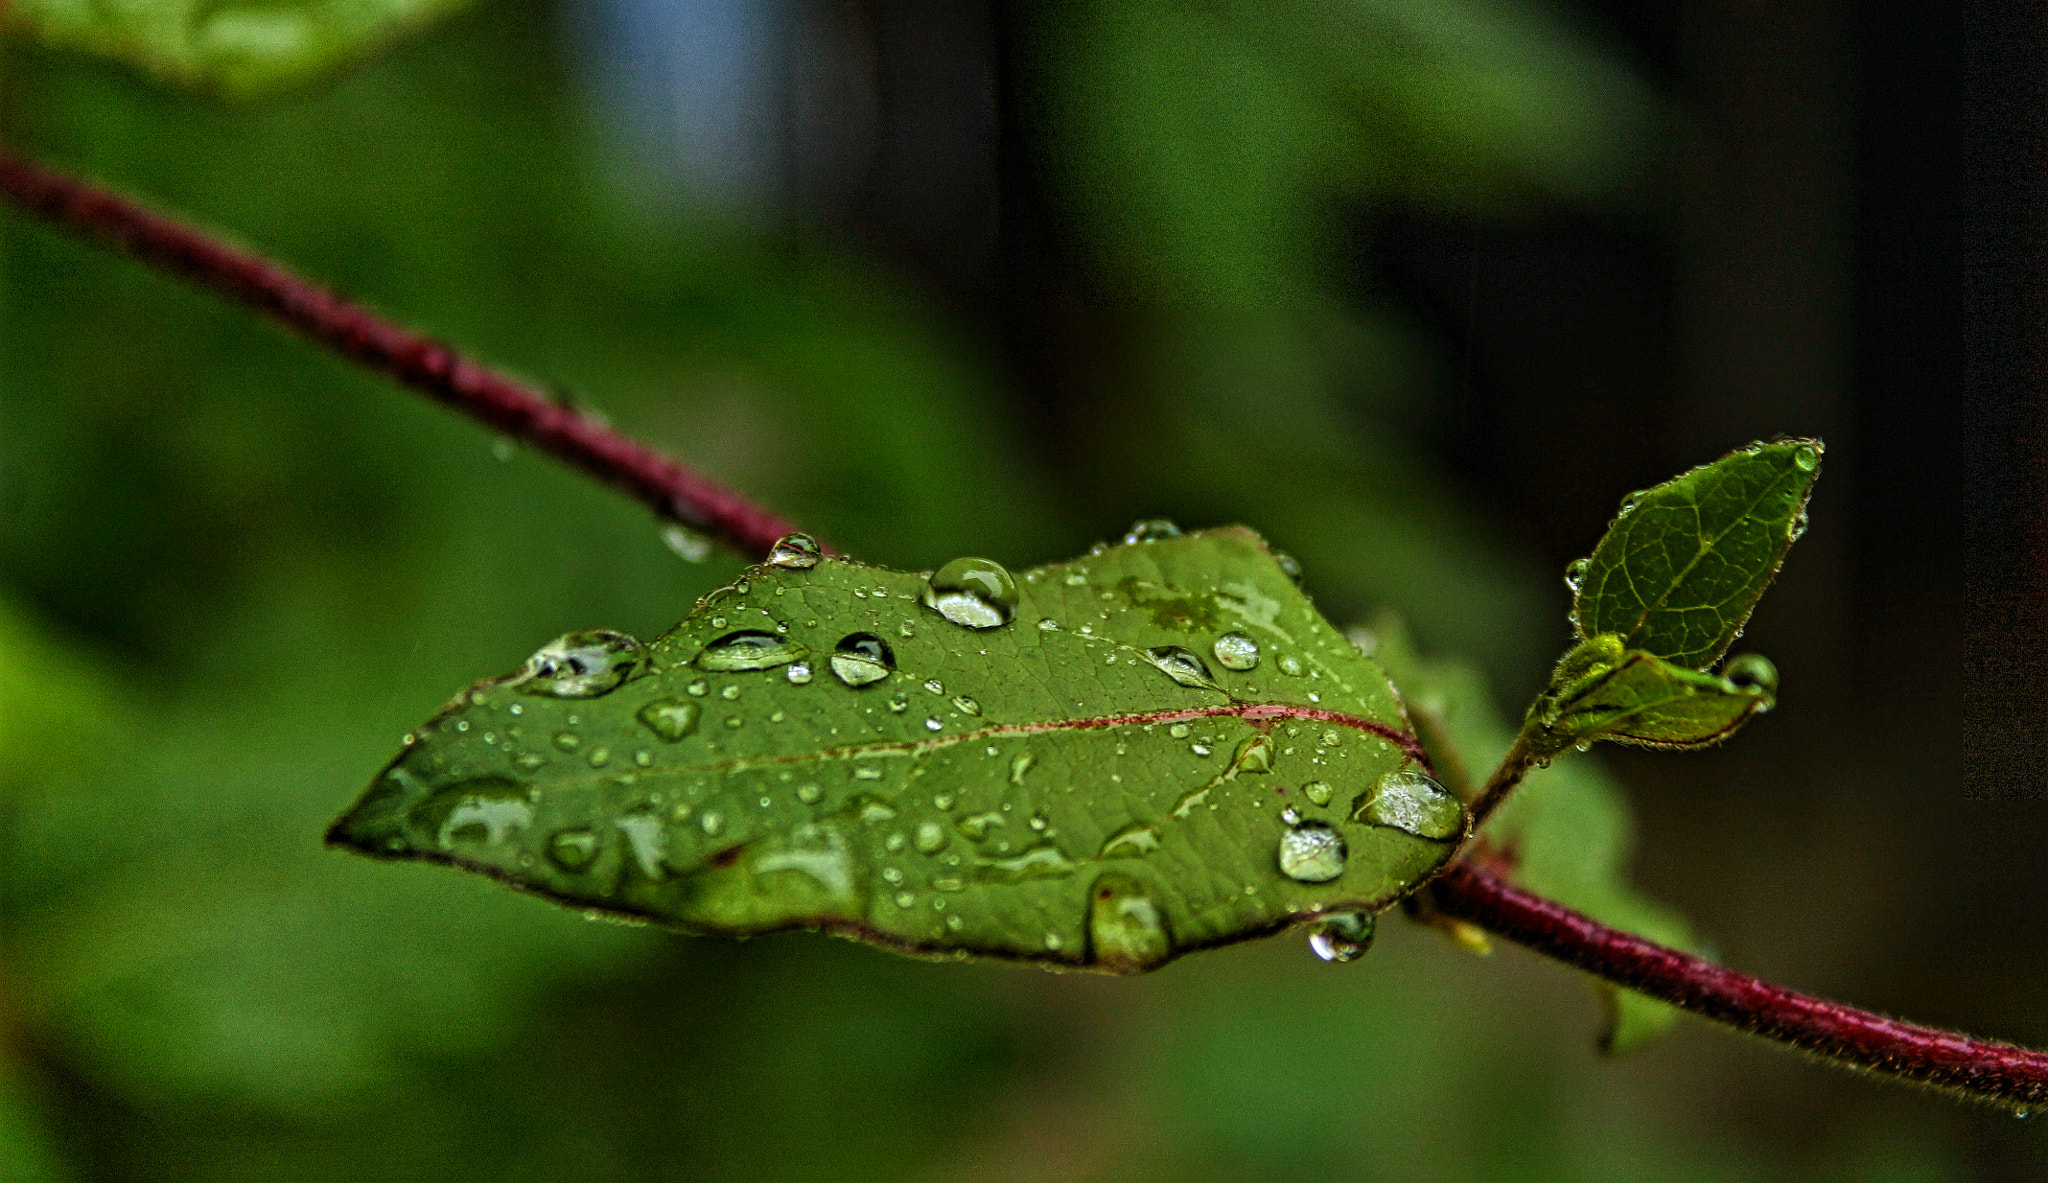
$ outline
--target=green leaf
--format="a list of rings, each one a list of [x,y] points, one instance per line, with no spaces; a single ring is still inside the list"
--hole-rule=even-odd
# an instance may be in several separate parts
[[[1825,449],[1819,441],[1796,439],[1754,444],[1625,500],[1621,511],[1590,558],[1573,563],[1567,578],[1574,591],[1573,621],[1581,639],[1618,633],[1625,649],[1639,649],[1695,671],[1711,668],[1730,646],[1806,523],[1805,507]]]
[[[1639,892],[1627,879],[1634,832],[1630,807],[1619,785],[1590,757],[1568,754],[1563,760],[1531,772],[1524,786],[1497,810],[1479,834],[1487,849],[1508,858],[1508,875],[1520,885],[1609,925],[1681,949],[1701,954],[1707,951],[1682,915]],[[1417,732],[1446,782],[1464,790],[1509,749],[1514,734],[1477,671],[1461,664],[1419,657],[1398,620],[1384,614],[1368,629],[1353,629],[1350,635],[1394,677]],[[1619,1054],[1651,1043],[1678,1018],[1674,1007],[1589,977],[1607,1010],[1607,1024],[1600,1041],[1605,1050]]]
[[[1726,677],[1681,668],[1641,650],[1624,651],[1618,636],[1605,633],[1581,644],[1559,664],[1551,689],[1537,699],[1525,724],[1533,755],[1544,760],[1574,745],[1603,739],[1641,746],[1678,749],[1708,746],[1723,741],[1755,714],[1767,711],[1775,704],[1776,671],[1766,659],[1749,654],[1732,661]]]
[[[166,83],[241,100],[268,97],[334,73],[406,33],[466,6],[469,0],[247,0],[222,4],[193,0],[16,0],[5,8],[5,31],[56,47],[117,60]]]
[[[920,954],[985,955],[1118,972],[1149,970],[1179,954],[1341,914],[1377,911],[1412,891],[1444,865],[1466,830],[1463,807],[1415,769],[1417,748],[1383,672],[1322,619],[1255,534],[1238,527],[1185,536],[1158,526],[1081,559],[1012,576],[988,560],[959,559],[926,578],[834,559],[788,543],[650,645],[598,629],[570,635],[539,651],[518,674],[477,684],[421,729],[329,837],[368,854],[465,866],[578,908],[733,936],[810,926]]]

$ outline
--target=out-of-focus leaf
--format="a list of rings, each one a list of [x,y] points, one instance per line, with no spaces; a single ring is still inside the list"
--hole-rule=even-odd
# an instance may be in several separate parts
[[[109,756],[107,749],[126,721],[126,707],[109,679],[42,631],[22,609],[6,599],[0,599],[0,799],[43,782],[51,768],[94,763]]]
[[[1601,922],[1696,954],[1705,950],[1688,923],[1673,910],[1639,893],[1626,879],[1632,840],[1630,808],[1618,785],[1588,756],[1571,755],[1530,773],[1521,789],[1498,809],[1480,833],[1490,847],[1511,857],[1510,877],[1521,886],[1576,909]],[[1447,781],[1468,786],[1506,752],[1514,737],[1481,678],[1471,668],[1449,661],[1425,661],[1414,651],[1399,620],[1383,614],[1370,629],[1352,629],[1351,636],[1389,672],[1434,763]],[[1662,1002],[1590,978],[1609,1010],[1601,1046],[1616,1053],[1631,1050],[1654,1040],[1676,1020],[1678,1012]]]
[[[1624,648],[1639,649],[1692,670],[1707,671],[1725,654],[1806,525],[1805,507],[1825,450],[1818,440],[1793,439],[1751,445],[1629,498],[1590,558],[1573,562],[1566,578],[1574,592],[1573,622],[1582,639],[1617,633]]]
[[[423,728],[330,837],[369,854],[456,864],[576,906],[735,935],[810,925],[922,954],[979,954],[1126,973],[1154,968],[1181,953],[1392,903],[1434,874],[1466,831],[1463,807],[1414,769],[1399,707],[1383,673],[1321,618],[1255,534],[1237,527],[1187,536],[1157,528],[1097,554],[1013,576],[987,560],[959,560],[924,578],[819,556],[814,544],[789,542],[649,646],[602,630],[571,634],[537,653],[518,675],[479,683]]]
[[[468,5],[472,0],[184,0],[12,0],[1,17],[8,32],[63,49],[82,52],[122,62],[162,82],[242,100],[264,98],[324,78],[412,30]]]

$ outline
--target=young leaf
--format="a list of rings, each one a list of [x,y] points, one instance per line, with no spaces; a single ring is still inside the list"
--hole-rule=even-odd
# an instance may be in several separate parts
[[[1434,875],[1466,833],[1464,808],[1417,769],[1420,752],[1383,673],[1323,620],[1254,533],[1237,527],[1184,536],[1155,525],[1110,549],[1014,577],[988,560],[957,559],[926,578],[824,557],[806,540],[791,539],[651,645],[601,630],[572,634],[538,652],[518,674],[477,684],[416,735],[329,837],[370,855],[457,864],[571,905],[696,931],[742,935],[792,927],[822,928],[916,953],[996,956],[1124,973],[1150,969],[1184,952],[1389,905]]]
[[[1573,564],[1567,578],[1574,591],[1573,621],[1582,640],[1610,633],[1619,635],[1625,649],[1639,649],[1691,670],[1708,670],[1727,651],[1806,523],[1805,506],[1820,466],[1823,446],[1818,440],[1792,440],[1753,444],[1630,498],[1591,556]]]
[[[376,50],[390,40],[465,6],[470,0],[288,0],[236,5],[201,4],[191,0],[126,0],[122,3],[80,3],[75,0],[15,0],[4,8],[4,31],[57,47],[117,60],[167,83],[237,99],[257,99],[317,80]]]
[[[1681,748],[1708,746],[1726,739],[1753,715],[1772,709],[1777,681],[1775,669],[1759,655],[1745,655],[1731,662],[1727,677],[1687,670],[1640,650],[1623,651],[1618,636],[1604,634],[1581,644],[1561,662],[1551,689],[1538,699],[1524,728],[1533,755],[1544,760],[1573,745],[1602,739],[1648,747]]]

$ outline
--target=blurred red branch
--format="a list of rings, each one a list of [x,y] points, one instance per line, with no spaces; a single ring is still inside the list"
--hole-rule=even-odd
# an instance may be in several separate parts
[[[696,474],[661,453],[465,357],[444,344],[401,327],[287,269],[83,181],[0,152],[0,195],[53,224],[79,233],[184,277],[234,302],[254,307],[315,341],[564,462],[648,505],[656,514],[694,528],[756,560],[793,527],[770,512]]]
[[[1980,1040],[1887,1017],[1793,991],[1602,925],[1579,913],[1521,889],[1467,862],[1451,867],[1430,885],[1434,909],[1598,976],[1696,1014],[1842,1064],[2021,1109],[2048,1104],[2048,1054],[2004,1043]]]
[[[555,457],[647,504],[657,513],[703,531],[750,556],[762,555],[793,526],[649,448],[433,341],[396,325],[273,263],[71,177],[0,152],[0,195],[60,227],[79,232],[267,314],[330,348]],[[2048,1055],[2006,1044],[1975,1040],[1802,995],[1613,929],[1520,889],[1469,863],[1460,863],[1429,885],[1435,910],[1682,1009],[1841,1063],[2016,1107],[2048,1104]]]

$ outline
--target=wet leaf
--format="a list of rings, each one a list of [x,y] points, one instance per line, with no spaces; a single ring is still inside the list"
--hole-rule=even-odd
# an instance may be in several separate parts
[[[126,0],[122,3],[73,0],[16,0],[5,8],[5,31],[55,47],[120,61],[166,83],[236,99],[258,99],[315,81],[368,55],[399,36],[466,6],[469,0],[292,0],[250,3],[202,3],[197,0]]]
[[[1148,970],[1178,955],[1346,912],[1377,911],[1415,889],[1446,861],[1464,830],[1464,810],[1415,771],[1414,744],[1383,672],[1324,621],[1254,533],[1234,528],[1122,545],[1014,577],[985,559],[952,563],[929,578],[837,560],[757,567],[703,601],[675,630],[646,646],[615,633],[587,632],[543,649],[525,671],[478,684],[422,729],[329,837],[370,855],[461,865],[575,907],[702,932],[739,934],[817,927],[920,954],[994,956],[1118,972]]]
[[[1582,912],[1603,923],[1689,952],[1706,952],[1688,922],[1674,910],[1640,893],[1627,879],[1634,832],[1630,807],[1617,782],[1589,755],[1567,754],[1562,760],[1531,772],[1522,788],[1495,813],[1480,833],[1491,852],[1508,857],[1507,874],[1517,884]],[[1425,661],[1413,649],[1399,620],[1383,615],[1368,629],[1351,631],[1399,685],[1416,730],[1446,782],[1466,789],[1508,750],[1514,735],[1479,674],[1468,666],[1448,661]],[[1589,977],[1608,1013],[1601,1046],[1612,1052],[1625,1052],[1652,1042],[1676,1020],[1678,1012],[1667,1004]]]
[[[1713,745],[1729,737],[1753,715],[1772,709],[1777,678],[1768,662],[1751,654],[1731,663],[1730,677],[1684,669],[1640,650],[1623,651],[1618,637],[1605,633],[1580,645],[1561,662],[1550,689],[1536,701],[1525,724],[1534,754],[1545,759],[1576,744],[1607,740],[1641,746],[1682,749]]]
[[[1805,525],[1805,506],[1820,466],[1823,444],[1813,439],[1754,444],[1629,498],[1592,555],[1571,565],[1566,578],[1574,591],[1573,621],[1581,639],[1617,633],[1625,649],[1639,649],[1691,670],[1708,670],[1727,651]]]

